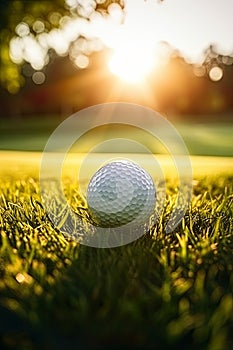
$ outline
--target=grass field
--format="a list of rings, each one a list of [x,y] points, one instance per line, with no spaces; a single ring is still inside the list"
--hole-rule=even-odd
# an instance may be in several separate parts
[[[201,123],[187,122],[176,122],[174,125],[184,140],[190,154],[193,155],[222,156],[233,157],[233,145],[232,141],[233,129],[233,123],[229,122],[205,122]],[[0,119],[0,149],[4,150],[35,151],[42,151],[51,133],[61,123],[62,119],[58,117],[50,118],[52,117],[40,116],[42,117],[26,120],[20,120],[9,121]],[[87,143],[97,144],[103,140],[106,135],[111,138],[116,137],[129,137],[131,131],[133,134],[133,138],[141,142],[143,137],[137,130],[130,130],[122,128],[117,132],[115,125],[112,129],[107,128],[107,130],[102,129],[102,132],[93,132],[88,135],[86,144],[84,138],[83,142],[79,142],[79,152],[87,152]],[[147,135],[143,138],[146,144],[154,144],[154,151],[152,146],[152,152],[156,153],[156,145],[154,138]],[[118,142],[117,146],[119,151],[120,146]],[[159,152],[163,151],[159,146]],[[85,120],[83,120],[82,124],[85,124]],[[203,117],[205,121],[208,118]]]
[[[42,206],[38,181],[39,164],[41,157],[41,153],[13,152],[1,152],[0,215],[0,349],[136,349],[171,349],[228,350],[233,349],[233,200],[232,192],[233,164],[232,158],[192,157],[194,171],[194,186],[192,202],[181,224],[170,234],[164,234],[164,226],[176,196],[176,189],[168,182],[166,203],[162,216],[158,221],[155,228],[140,239],[126,246],[110,249],[99,249],[83,246],[64,237],[51,223]],[[72,184],[67,184],[67,192],[79,206],[81,200]]]
[[[193,173],[193,193],[190,205],[180,225],[171,233],[165,234],[164,229],[176,197],[177,189],[174,180],[174,169],[170,165],[170,160],[165,154],[156,158],[167,176],[167,190],[164,210],[155,227],[144,236],[129,245],[112,249],[99,249],[83,246],[63,236],[50,221],[42,205],[38,180],[42,150],[50,133],[61,120],[47,120],[40,123],[35,120],[25,123],[20,121],[13,123],[0,122],[0,150],[0,174],[0,350],[11,349],[23,350],[40,349],[58,350],[69,349],[135,349],[178,350],[187,348],[191,350],[233,350],[233,193],[232,189],[233,169],[232,125],[219,123],[195,125],[178,124],[178,129],[183,137],[191,154]],[[84,165],[82,181],[86,182],[98,165],[105,160],[106,155],[93,153]],[[77,184],[72,181],[65,181],[65,190],[74,206],[85,205],[82,201]],[[74,179],[83,160],[83,155],[71,154],[67,162],[67,172],[73,172]],[[136,155],[146,170],[152,171],[150,163],[144,155]],[[91,138],[93,144],[100,141],[98,134],[92,133]]]

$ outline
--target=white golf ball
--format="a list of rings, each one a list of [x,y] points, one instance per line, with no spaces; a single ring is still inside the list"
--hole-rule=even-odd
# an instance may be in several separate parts
[[[113,161],[102,167],[94,174],[89,183],[87,191],[87,200],[88,208],[91,218],[98,226],[105,227],[116,227],[132,223],[137,225],[141,225],[147,222],[154,211],[155,203],[155,189],[153,181],[150,175],[145,170],[135,163],[130,161],[123,160],[121,161]]]

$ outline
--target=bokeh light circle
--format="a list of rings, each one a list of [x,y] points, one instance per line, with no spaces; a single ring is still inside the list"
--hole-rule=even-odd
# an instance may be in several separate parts
[[[223,69],[221,67],[215,66],[211,68],[209,72],[209,76],[212,81],[216,82],[221,80],[223,76]]]

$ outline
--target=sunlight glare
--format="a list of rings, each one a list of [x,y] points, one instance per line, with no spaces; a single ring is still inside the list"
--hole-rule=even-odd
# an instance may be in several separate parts
[[[158,42],[155,37],[155,33],[152,28],[148,23],[143,27],[140,25],[142,12],[145,6],[140,0],[135,1],[127,1],[124,14],[119,7],[117,8],[112,6],[112,10],[119,11],[119,17],[124,15],[124,22],[119,26],[117,26],[107,33],[105,31],[104,41],[107,46],[113,49],[113,54],[108,65],[111,72],[126,82],[131,83],[141,83],[152,71],[156,64],[155,60],[157,60],[155,53],[155,49]],[[151,40],[150,34],[153,34],[155,40]],[[131,11],[133,7],[134,11]]]
[[[153,65],[153,54],[147,50],[137,48],[137,50],[130,47],[123,47],[115,50],[115,51],[109,63],[109,68],[111,72],[123,80],[129,83],[138,83],[145,79],[146,77],[152,69]]]

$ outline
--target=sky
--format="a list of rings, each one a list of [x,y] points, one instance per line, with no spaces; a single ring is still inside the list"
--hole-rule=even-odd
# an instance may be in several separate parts
[[[154,0],[126,0],[126,13],[125,26],[132,31],[132,35],[136,39],[141,37],[143,41],[148,35],[148,39],[152,41],[166,41],[172,46],[192,61],[200,61],[203,57],[203,52],[211,43],[215,45],[219,53],[227,55],[233,54],[233,0],[164,0],[161,4]]]

